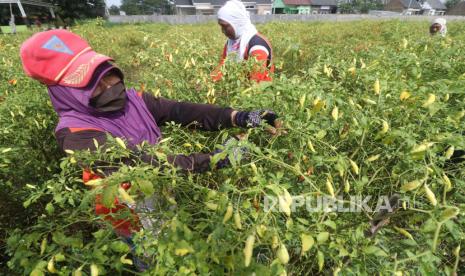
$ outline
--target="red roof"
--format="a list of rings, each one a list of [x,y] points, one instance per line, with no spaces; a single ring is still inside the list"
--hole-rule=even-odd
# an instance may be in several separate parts
[[[311,1],[309,0],[283,0],[284,4],[287,5],[304,6],[309,6],[311,5]]]

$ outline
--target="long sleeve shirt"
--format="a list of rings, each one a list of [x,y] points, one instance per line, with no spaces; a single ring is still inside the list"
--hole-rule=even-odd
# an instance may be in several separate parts
[[[168,122],[173,122],[198,129],[209,131],[217,130],[221,128],[228,128],[232,127],[231,116],[233,109],[229,108],[222,108],[214,105],[179,102],[162,98],[157,98],[147,92],[141,95],[149,111],[159,127]],[[94,138],[100,145],[105,145],[107,133],[103,130],[93,129],[71,128],[64,128],[56,132],[56,137],[59,145],[62,150],[83,150],[88,149],[92,151],[96,150],[94,142]],[[207,153],[195,153],[188,155],[167,155],[168,162],[184,171],[202,172],[210,169],[210,160],[211,154]],[[140,158],[145,162],[151,164],[158,164],[156,157],[144,153],[140,153]]]

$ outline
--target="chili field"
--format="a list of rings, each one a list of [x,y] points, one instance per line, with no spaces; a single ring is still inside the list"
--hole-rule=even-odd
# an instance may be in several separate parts
[[[218,64],[225,38],[216,24],[171,26],[162,24],[112,25],[98,19],[73,26],[72,31],[84,37],[96,51],[113,57],[125,74],[125,83],[147,93],[182,101],[209,103],[245,110],[264,108],[274,110],[282,118],[285,132],[272,136],[261,126],[254,129],[226,129],[216,132],[204,132],[171,124],[162,126],[163,140],[156,147],[140,146],[161,159],[162,167],[153,167],[140,162],[133,166],[122,165],[115,173],[103,180],[83,185],[81,167],[104,160],[118,167],[121,158],[132,155],[120,141],[112,141],[109,147],[92,154],[87,151],[60,153],[53,135],[57,119],[45,87],[24,75],[19,56],[19,47],[31,32],[0,36],[0,267],[4,275],[130,275],[134,274],[165,275],[463,275],[465,271],[465,165],[450,162],[465,146],[465,24],[449,22],[447,37],[431,37],[428,32],[429,22],[363,21],[340,23],[270,23],[256,26],[272,43],[276,70],[273,83],[254,84],[247,79],[247,72],[254,64],[225,63],[223,81],[211,82],[210,73]],[[115,235],[105,220],[94,214],[94,200],[98,193],[110,207],[115,197],[130,203],[151,198],[156,206],[142,218],[153,223],[134,235],[135,251]],[[241,162],[233,162],[231,167],[200,174],[181,173],[163,161],[168,153],[212,152],[230,137],[245,132],[246,139],[237,143],[248,151]],[[139,272],[133,264],[132,254],[150,264],[150,270]],[[128,193],[122,193],[119,184],[128,181],[133,184]],[[234,152],[228,146],[222,155],[231,157]]]

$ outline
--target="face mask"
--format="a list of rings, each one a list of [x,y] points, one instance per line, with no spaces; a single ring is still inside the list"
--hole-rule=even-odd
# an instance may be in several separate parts
[[[124,109],[126,103],[127,97],[124,84],[120,82],[106,89],[101,93],[97,96],[90,99],[89,104],[93,107],[99,112],[103,113],[108,112],[118,111]]]

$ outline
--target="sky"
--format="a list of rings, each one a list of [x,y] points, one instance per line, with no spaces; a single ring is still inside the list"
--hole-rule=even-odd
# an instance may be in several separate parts
[[[119,6],[121,5],[121,0],[105,0],[108,6],[116,5]]]

